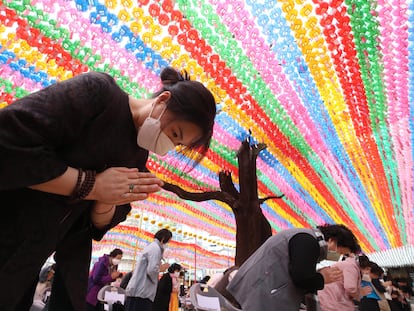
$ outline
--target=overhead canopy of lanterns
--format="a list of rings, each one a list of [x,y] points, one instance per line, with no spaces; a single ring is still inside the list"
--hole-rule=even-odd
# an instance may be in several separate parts
[[[414,6],[413,1],[311,0],[166,0],[162,1],[132,0],[0,0],[0,105],[5,106],[15,99],[59,81],[90,70],[105,71],[112,75],[124,90],[137,97],[147,96],[158,88],[158,76],[162,68],[168,65],[187,70],[191,76],[201,81],[215,93],[219,111],[216,121],[211,149],[200,165],[183,175],[187,161],[173,153],[162,159],[152,154],[147,167],[164,180],[180,185],[188,191],[211,191],[219,189],[218,171],[229,170],[238,183],[236,151],[245,138],[251,134],[253,142],[264,142],[268,148],[261,152],[257,161],[258,189],[261,196],[285,194],[281,200],[266,201],[262,207],[275,232],[292,227],[309,227],[325,223],[345,223],[355,232],[365,252],[383,254],[388,250],[414,246],[413,180]],[[147,212],[202,230],[210,235],[229,241],[234,240],[235,224],[232,213],[228,206],[216,201],[196,203],[182,200],[172,193],[163,191],[134,206],[133,214]],[[135,222],[127,226],[120,226],[111,232],[107,241],[129,243]]]

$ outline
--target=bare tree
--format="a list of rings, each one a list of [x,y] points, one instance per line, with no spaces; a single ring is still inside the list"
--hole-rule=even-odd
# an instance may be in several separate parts
[[[239,172],[240,191],[237,190],[233,183],[231,173],[227,171],[222,171],[219,173],[220,191],[202,192],[189,192],[176,185],[169,183],[165,183],[163,189],[176,193],[181,198],[188,200],[199,202],[209,200],[217,200],[228,204],[231,208],[235,216],[236,226],[236,249],[235,264],[239,266],[269,237],[272,235],[271,227],[268,221],[264,215],[260,206],[264,202],[269,199],[277,199],[283,197],[283,195],[263,198],[258,198],[256,165],[257,155],[267,147],[262,143],[251,145],[249,136],[242,143],[237,153]]]

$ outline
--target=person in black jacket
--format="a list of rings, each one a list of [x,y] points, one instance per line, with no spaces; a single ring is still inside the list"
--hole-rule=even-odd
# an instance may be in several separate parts
[[[156,295],[154,300],[153,311],[169,311],[169,306],[171,294],[173,290],[173,278],[177,278],[182,268],[180,264],[174,263],[168,268],[168,272],[163,275],[158,283]]]
[[[131,209],[130,202],[146,199],[149,194],[159,191],[164,183],[153,174],[149,173],[146,164],[150,151],[162,156],[177,146],[190,157],[200,160],[208,149],[212,134],[216,108],[214,96],[202,83],[190,80],[188,76],[168,66],[161,71],[161,88],[150,98],[134,98],[121,89],[109,74],[98,72],[88,72],[55,84],[19,99],[5,108],[0,109],[0,206],[2,213],[0,219],[0,281],[13,277],[0,292],[0,310],[6,305],[8,311],[28,310],[32,303],[40,269],[49,256],[55,252],[56,268],[50,301],[50,311],[84,311],[92,244],[92,240],[100,240],[108,230],[125,220]]]

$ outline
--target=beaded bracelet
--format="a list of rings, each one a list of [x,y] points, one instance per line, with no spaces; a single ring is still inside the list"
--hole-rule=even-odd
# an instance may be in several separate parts
[[[83,171],[82,169],[78,169],[78,176],[76,185],[72,193],[69,198],[69,202],[72,203],[77,203],[83,200],[91,191],[92,190],[95,183],[96,173],[96,171],[90,170]],[[85,172],[85,177],[83,181],[82,182],[83,172]]]
[[[76,184],[73,191],[72,192],[69,198],[70,200],[74,199],[81,186],[83,174],[83,171],[80,167],[78,170],[78,175]]]

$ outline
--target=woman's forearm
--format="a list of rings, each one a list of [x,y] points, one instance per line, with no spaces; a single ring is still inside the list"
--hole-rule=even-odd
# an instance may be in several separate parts
[[[61,175],[53,179],[43,183],[35,185],[30,186],[29,188],[40,191],[45,192],[61,195],[69,196],[73,191],[75,187],[78,177],[78,170],[69,166],[66,171]]]
[[[102,172],[98,173],[92,170],[85,170],[68,167],[66,171],[62,175],[43,183],[30,186],[31,189],[62,195],[69,196],[72,202],[77,202],[83,200],[88,200],[99,201],[107,204],[120,205],[136,201],[147,199],[148,195],[160,190],[163,182],[151,173],[139,172],[137,168],[115,167],[109,168]]]
[[[79,170],[71,167],[68,167],[64,174],[44,183],[39,184],[31,186],[29,188],[45,192],[68,196],[70,196],[73,192],[77,182],[79,173]],[[91,211],[91,220],[95,227],[99,229],[103,228],[108,225],[111,221],[115,212],[115,206],[113,205],[97,202],[96,201]],[[82,179],[85,177],[81,175]]]
[[[96,177],[93,171],[84,171],[80,169],[76,169],[69,166],[66,171],[61,175],[53,179],[43,183],[30,186],[28,187],[32,189],[41,191],[60,195],[69,196],[73,202],[77,202],[83,200],[95,200],[96,198],[94,194],[95,182]]]

